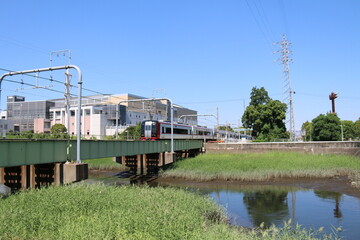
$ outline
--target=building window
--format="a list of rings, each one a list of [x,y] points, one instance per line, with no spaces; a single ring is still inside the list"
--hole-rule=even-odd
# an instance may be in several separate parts
[[[73,110],[70,111],[70,116],[73,116],[71,117],[75,116],[75,111]]]
[[[85,109],[85,116],[90,116],[90,109]]]

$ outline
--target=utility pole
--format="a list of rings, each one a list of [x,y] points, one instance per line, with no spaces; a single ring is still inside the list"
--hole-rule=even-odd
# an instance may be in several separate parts
[[[344,141],[344,137],[342,136],[344,136],[343,131],[343,125],[342,124],[340,125],[341,129],[341,141]]]
[[[288,48],[293,44],[287,40],[285,35],[283,35],[282,39],[283,40],[275,44],[279,44],[281,48],[276,52],[280,54],[280,58],[276,61],[281,61],[282,66],[283,64],[282,85],[282,90],[283,100],[287,105],[286,120],[286,124],[289,125],[290,139],[290,141],[295,141],[295,126],[294,122],[293,103],[293,94],[295,94],[291,87],[290,74],[290,68],[289,66],[292,61],[292,60],[289,56],[293,52]]]
[[[216,122],[217,120],[216,125],[216,135],[217,139],[219,136],[218,132],[219,134],[218,130],[219,132],[219,109],[217,106],[217,109]]]

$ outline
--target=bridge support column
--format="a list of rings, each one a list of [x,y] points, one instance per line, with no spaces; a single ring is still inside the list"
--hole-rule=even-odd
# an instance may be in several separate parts
[[[66,184],[83,180],[88,178],[88,164],[82,163],[66,163],[68,164],[63,164],[63,183]],[[60,171],[60,175],[61,177],[61,173]]]
[[[35,188],[36,184],[35,179],[36,174],[35,173],[35,165],[29,165],[28,172],[28,188]]]
[[[21,189],[34,188],[35,188],[35,166],[33,165],[24,165],[22,166],[21,167]]]
[[[176,160],[176,153],[166,152],[165,155],[165,164],[169,164],[175,162]]]
[[[64,166],[63,168],[64,164],[62,163],[55,163],[54,170],[54,184],[55,186],[59,186],[59,185],[63,184],[64,178]]]
[[[21,168],[21,189],[26,189],[28,184],[28,166],[26,165],[22,165]]]
[[[159,161],[158,166],[161,167],[165,165],[165,154],[166,153],[163,152],[159,153]]]
[[[137,166],[139,170],[140,168],[140,174],[143,175],[144,173],[144,155],[146,154],[141,154],[137,155]]]
[[[4,184],[4,168],[0,168],[0,184]]]

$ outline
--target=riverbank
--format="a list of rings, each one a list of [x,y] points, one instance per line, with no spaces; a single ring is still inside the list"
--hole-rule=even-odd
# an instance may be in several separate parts
[[[324,179],[340,177],[348,177],[353,187],[360,187],[360,159],[355,157],[344,155],[317,155],[289,152],[269,152],[267,153],[231,154],[205,154],[175,162],[171,168],[161,173],[161,177],[168,178],[176,178],[197,181],[229,181],[258,182],[278,181],[282,179],[298,179],[300,178],[309,179],[313,178],[318,179]]]
[[[297,227],[293,228],[288,223],[282,228],[256,229],[238,228],[229,226],[223,210],[207,198],[184,190],[171,188],[151,188],[144,186],[132,186],[110,187],[98,184],[92,185],[79,184],[66,186],[45,188],[38,190],[24,191],[0,200],[0,239],[250,239],[315,239],[315,236],[323,236],[318,232]]]

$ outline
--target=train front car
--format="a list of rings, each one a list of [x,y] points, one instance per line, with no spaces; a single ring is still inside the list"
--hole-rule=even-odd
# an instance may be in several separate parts
[[[146,120],[141,123],[141,140],[154,140],[159,139],[159,130],[158,132],[159,126],[158,128],[159,124],[158,121],[148,120]]]

